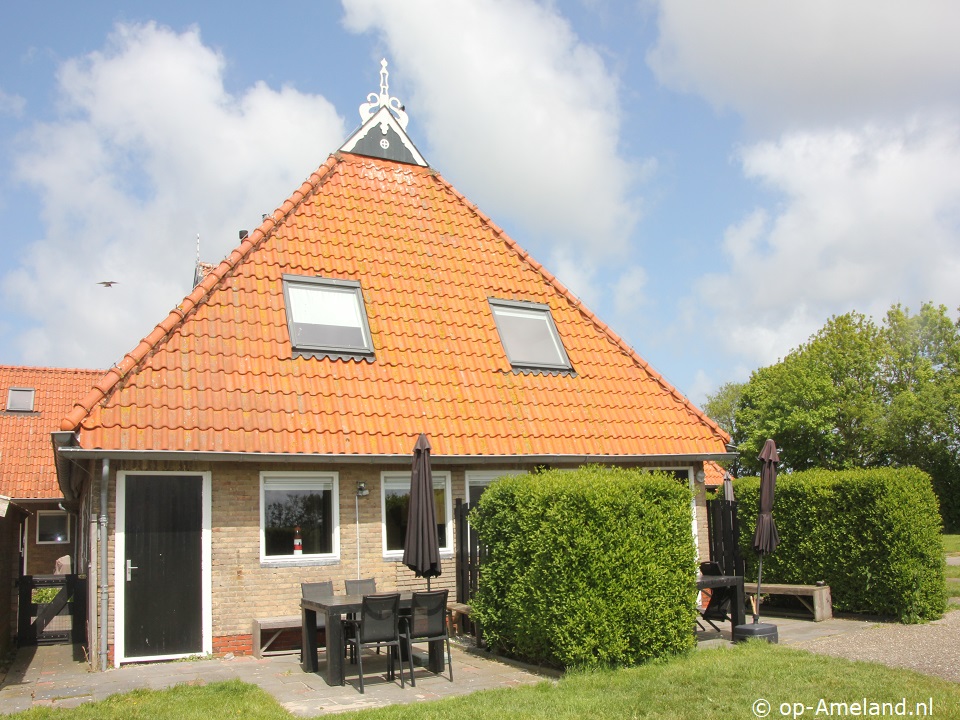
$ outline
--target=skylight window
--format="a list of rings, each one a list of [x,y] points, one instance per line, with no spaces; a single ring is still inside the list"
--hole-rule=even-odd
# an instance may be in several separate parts
[[[285,275],[283,277],[288,327],[293,350],[308,355],[327,355],[337,357],[373,357],[373,348],[359,282]]]
[[[34,412],[34,406],[35,390],[32,388],[15,388],[11,387],[8,391],[6,410],[18,412]]]
[[[572,369],[562,344],[548,306],[536,303],[489,299],[490,305],[493,312],[500,338],[512,366],[519,370],[539,370],[568,371]]]

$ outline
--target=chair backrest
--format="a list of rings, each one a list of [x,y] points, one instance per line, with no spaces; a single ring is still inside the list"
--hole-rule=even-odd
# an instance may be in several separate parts
[[[376,580],[373,578],[364,578],[366,579],[349,580],[345,580],[345,590],[347,595],[361,595],[374,594],[377,592],[376,587]]]
[[[334,594],[333,581],[321,581],[323,582],[301,583],[302,598],[311,600],[325,596],[331,596]]]
[[[396,640],[398,636],[399,610],[400,596],[399,592],[389,594],[373,594],[363,596],[360,618],[360,629],[359,638],[361,643],[370,643]]]
[[[436,637],[444,634],[446,625],[446,612],[448,593],[447,589],[434,591],[414,592],[412,596],[411,613],[411,637]]]

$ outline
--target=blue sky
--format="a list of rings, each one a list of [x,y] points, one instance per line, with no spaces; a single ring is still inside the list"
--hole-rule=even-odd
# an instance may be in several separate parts
[[[563,281],[660,372],[698,403],[721,384],[777,360],[836,314],[854,310],[879,316],[895,301],[915,309],[924,301],[960,306],[960,43],[960,5],[946,1],[813,0],[809,2],[533,0],[355,1],[313,3],[135,2],[0,4],[0,24],[9,30],[0,49],[0,293],[7,311],[0,316],[0,364],[107,367],[136,345],[189,291],[199,233],[203,260],[218,261],[236,245],[238,230],[252,228],[283,201],[359,124],[358,106],[379,86],[379,58],[388,58],[390,92],[404,103],[410,118],[408,132],[429,163]]]

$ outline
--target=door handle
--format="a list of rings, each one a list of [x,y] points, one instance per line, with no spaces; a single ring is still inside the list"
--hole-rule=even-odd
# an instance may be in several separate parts
[[[126,581],[130,582],[132,578],[131,575],[131,570],[139,569],[138,566],[133,566],[131,560],[127,559],[126,562]]]

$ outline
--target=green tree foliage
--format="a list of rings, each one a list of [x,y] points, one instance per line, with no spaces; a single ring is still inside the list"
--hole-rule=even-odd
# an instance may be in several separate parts
[[[733,438],[741,453],[741,466],[750,473],[759,471],[757,456],[766,438],[776,438],[785,468],[796,470],[819,468],[835,470],[885,466],[916,466],[931,474],[948,530],[960,527],[960,323],[951,320],[945,307],[925,303],[916,315],[897,304],[890,309],[881,325],[856,312],[831,318],[817,334],[778,363],[755,371],[741,390],[734,417]]]

